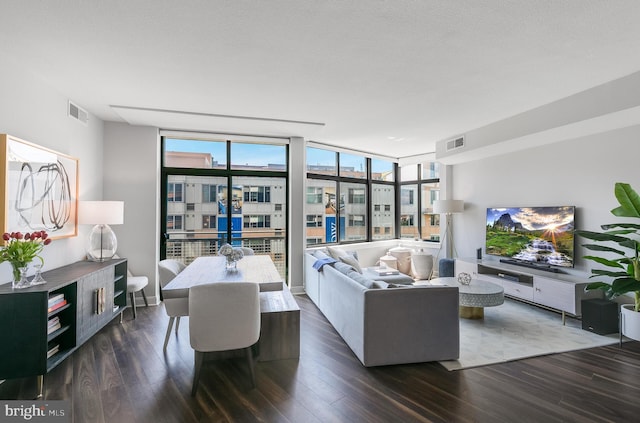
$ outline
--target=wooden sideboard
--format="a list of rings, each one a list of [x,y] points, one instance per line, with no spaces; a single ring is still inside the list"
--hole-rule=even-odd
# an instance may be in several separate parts
[[[70,355],[93,335],[120,314],[126,306],[127,268],[127,259],[116,259],[100,263],[87,261],[78,262],[43,273],[43,277],[48,283],[20,290],[11,288],[11,283],[0,285],[0,332],[2,339],[0,350],[0,379],[5,379],[34,376],[38,377],[38,397],[42,396],[44,375]],[[50,300],[63,295],[64,304],[51,307]]]

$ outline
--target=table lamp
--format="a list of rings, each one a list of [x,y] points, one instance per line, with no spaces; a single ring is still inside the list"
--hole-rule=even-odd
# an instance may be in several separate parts
[[[123,224],[124,216],[124,201],[80,201],[78,209],[79,224],[91,224],[95,225],[90,234],[87,243],[87,257],[89,261],[103,262],[109,260],[115,255],[117,248],[117,239],[115,234],[109,225]]]

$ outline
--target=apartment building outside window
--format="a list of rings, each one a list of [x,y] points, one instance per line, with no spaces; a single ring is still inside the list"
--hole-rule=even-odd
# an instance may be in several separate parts
[[[180,183],[168,183],[167,192],[167,202],[183,202],[183,190],[184,186]]]
[[[162,230],[165,234],[165,241],[161,247],[161,257],[177,259],[187,263],[200,256],[217,254],[219,247],[225,243],[253,248],[256,254],[269,254],[282,276],[286,279],[287,238],[288,234],[287,220],[288,152],[287,140],[271,142],[227,139],[208,139],[204,136],[180,137],[164,135],[162,141],[162,171],[164,200],[161,211],[167,218]]]
[[[202,201],[203,203],[207,203],[216,202],[217,200],[217,185],[203,184],[202,187]]]
[[[182,222],[183,220],[183,216],[179,215],[171,215],[167,216],[167,229],[174,230],[182,230],[183,228]]]
[[[322,222],[323,216],[318,214],[319,215],[307,215],[306,218],[306,226],[309,227],[314,227],[314,228],[318,227],[322,227]]]

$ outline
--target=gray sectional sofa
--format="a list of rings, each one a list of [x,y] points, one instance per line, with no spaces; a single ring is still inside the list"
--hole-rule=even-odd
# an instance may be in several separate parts
[[[454,287],[400,285],[377,282],[358,272],[351,266],[339,260],[335,263],[323,265],[320,269],[313,268],[316,261],[324,256],[311,249],[305,252],[305,289],[307,294],[338,332],[364,366],[375,366],[457,359],[459,355],[458,289]]]

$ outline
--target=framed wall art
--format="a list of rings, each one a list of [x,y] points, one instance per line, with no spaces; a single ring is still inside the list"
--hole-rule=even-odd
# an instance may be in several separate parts
[[[54,239],[77,236],[78,159],[5,134],[0,134],[0,184],[3,188],[0,198],[0,234],[7,232],[28,232],[44,230]]]

